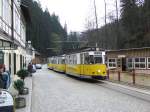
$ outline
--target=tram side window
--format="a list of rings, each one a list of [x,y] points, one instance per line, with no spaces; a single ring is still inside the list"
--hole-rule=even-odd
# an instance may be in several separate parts
[[[77,64],[77,57],[78,56],[74,55],[73,60],[74,60],[73,64]]]
[[[70,57],[66,56],[66,64],[69,64],[69,58]]]
[[[89,56],[85,56],[85,64],[89,64]]]
[[[70,59],[70,64],[73,64],[73,56],[71,54]]]
[[[71,56],[69,56],[68,60],[69,58],[69,64],[71,64]]]
[[[65,64],[65,59],[62,59],[62,64]]]
[[[84,64],[84,62],[83,59],[84,61],[83,55],[84,54],[80,54],[81,65],[82,64]]]

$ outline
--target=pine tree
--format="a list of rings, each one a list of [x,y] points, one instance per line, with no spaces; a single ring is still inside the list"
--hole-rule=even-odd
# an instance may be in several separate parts
[[[138,17],[139,13],[138,14],[139,10],[136,4],[136,0],[121,0],[121,8],[122,6],[121,15],[122,21],[124,26],[128,31],[131,35],[132,34],[136,33],[138,29],[137,30],[137,26],[139,23],[139,15]]]
[[[60,41],[64,40],[67,36],[67,32],[65,30],[61,25],[59,19],[59,17],[54,14],[50,15],[50,14],[47,8],[44,12],[43,9],[41,7],[40,2],[38,2],[31,0],[25,1],[27,0],[22,0],[22,3],[27,6],[28,6],[29,12],[30,12],[31,20],[30,24],[27,24],[27,41],[30,40],[32,41],[32,44],[34,48],[42,54],[46,56],[52,55],[56,54],[56,49],[60,49],[58,50],[57,51],[57,53],[61,53],[63,51],[60,51],[62,47],[65,47],[61,44],[53,41]],[[54,47],[56,48],[54,49],[48,50],[46,49],[51,48],[52,48]]]

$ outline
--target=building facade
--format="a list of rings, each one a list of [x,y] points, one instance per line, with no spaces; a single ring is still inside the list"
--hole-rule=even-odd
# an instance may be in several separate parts
[[[107,51],[107,65],[109,69],[113,69],[123,71],[130,71],[134,69],[136,73],[146,74],[150,74],[150,49],[149,47],[145,48],[147,47],[143,48],[137,48],[127,49],[117,50]]]
[[[26,7],[22,4],[21,4],[20,0],[0,0],[0,64],[5,64],[7,70],[11,71],[11,74],[16,74],[16,73],[19,69],[23,68],[27,65],[26,60],[27,55],[26,48],[26,25],[28,21],[26,19],[30,17],[27,17],[28,10],[27,12],[27,7]]]

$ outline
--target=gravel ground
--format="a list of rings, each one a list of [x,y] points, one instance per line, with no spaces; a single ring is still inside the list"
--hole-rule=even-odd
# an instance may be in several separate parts
[[[115,91],[111,89],[100,86],[96,82],[79,80],[66,76],[63,74],[56,73],[52,71],[50,71],[45,68],[41,69],[43,70],[39,70],[34,74],[33,78],[33,82],[32,103],[32,112],[150,112],[150,102],[145,101],[129,95],[121,93],[122,92]]]

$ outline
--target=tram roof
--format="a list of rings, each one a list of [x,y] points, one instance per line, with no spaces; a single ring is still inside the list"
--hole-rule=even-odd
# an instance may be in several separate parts
[[[102,52],[106,50],[100,48],[94,47],[83,47],[85,48],[81,48],[68,53],[65,55],[71,54],[84,52],[91,51],[101,51]]]
[[[150,49],[150,47],[143,47],[139,48],[134,48],[124,49],[112,50],[106,50],[106,52],[112,52],[125,51],[135,50],[139,50]]]

